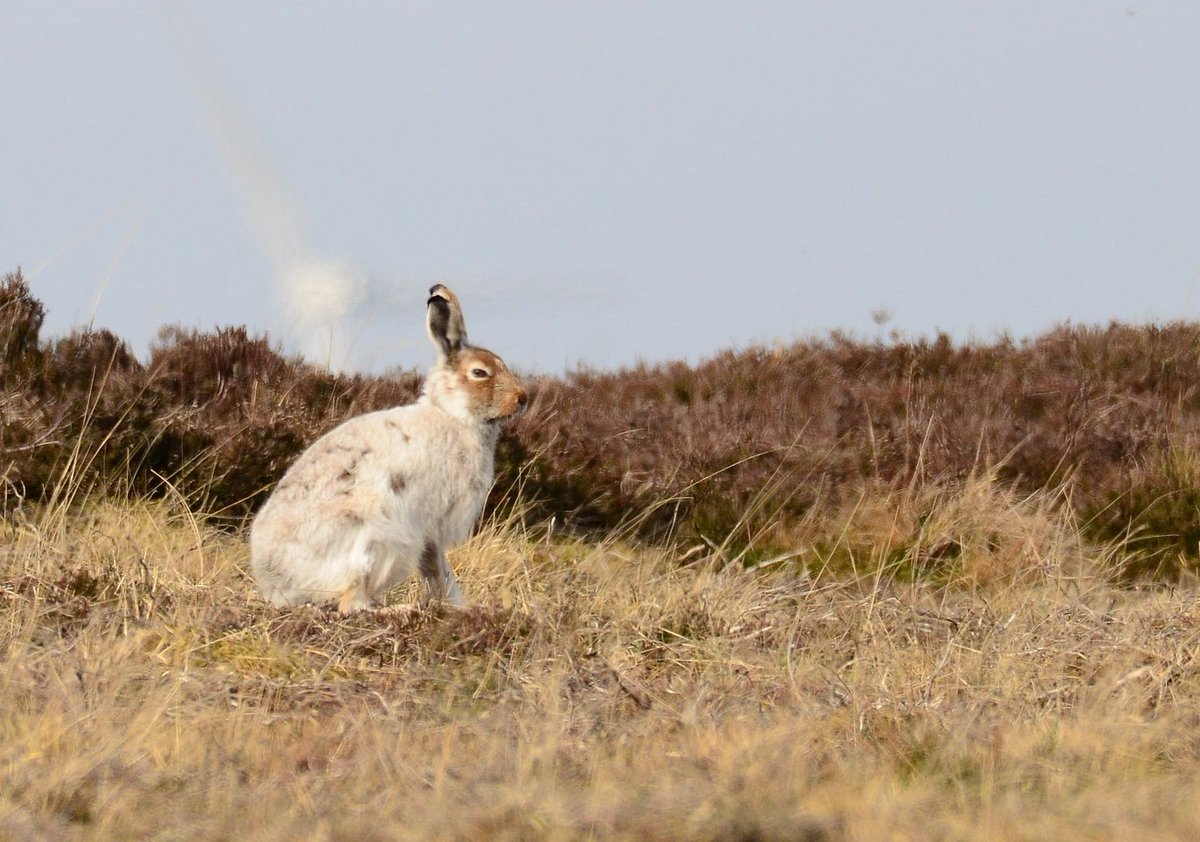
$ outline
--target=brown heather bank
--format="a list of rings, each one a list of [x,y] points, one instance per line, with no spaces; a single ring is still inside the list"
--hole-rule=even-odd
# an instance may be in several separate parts
[[[605,373],[584,370],[535,382],[532,408],[502,439],[494,510],[505,512],[519,497],[528,522],[595,536],[623,526],[643,538],[700,544],[728,558],[762,561],[790,551],[840,565],[872,531],[865,525],[830,543],[821,524],[842,516],[862,519],[871,499],[904,500],[913,545],[896,547],[897,558],[912,557],[917,543],[932,562],[959,557],[967,539],[951,534],[929,537],[939,486],[983,476],[1018,495],[1047,490],[1093,540],[1125,539],[1123,573],[1173,576],[1196,564],[1200,527],[1200,458],[1194,439],[1200,415],[1200,324],[1179,323],[1162,326],[1061,327],[1036,339],[957,345],[947,338],[870,344],[836,335],[777,348],[726,352],[693,367],[678,363]],[[17,271],[0,284],[0,503],[8,513],[72,496],[179,494],[195,509],[239,524],[308,441],[348,416],[413,399],[421,379],[415,371],[380,377],[338,377],[281,355],[266,340],[232,327],[210,333],[165,329],[144,363],[108,331],[82,331],[57,340],[40,337],[42,310]]]

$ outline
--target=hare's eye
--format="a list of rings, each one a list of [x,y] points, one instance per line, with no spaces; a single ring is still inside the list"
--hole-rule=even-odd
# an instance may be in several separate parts
[[[490,376],[489,372],[487,370],[480,368],[475,368],[470,371],[471,376],[477,379],[484,379]]]

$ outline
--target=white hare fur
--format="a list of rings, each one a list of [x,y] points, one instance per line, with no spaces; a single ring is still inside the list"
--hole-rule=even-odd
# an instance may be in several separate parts
[[[446,548],[468,537],[491,487],[499,422],[523,410],[528,398],[520,381],[494,353],[469,345],[459,300],[446,286],[433,286],[427,304],[427,330],[439,355],[415,404],[356,416],[327,433],[310,446],[288,470],[254,520],[250,535],[252,573],[267,599],[277,605],[335,601],[341,613],[364,609],[399,581],[419,572],[431,594],[460,606],[466,603],[446,559]]]

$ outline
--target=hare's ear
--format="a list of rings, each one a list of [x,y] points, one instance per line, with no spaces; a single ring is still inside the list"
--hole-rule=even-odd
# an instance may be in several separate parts
[[[457,355],[467,344],[466,330],[459,301],[453,292],[447,287],[438,283],[430,289],[427,305],[427,330],[441,357],[448,359]]]

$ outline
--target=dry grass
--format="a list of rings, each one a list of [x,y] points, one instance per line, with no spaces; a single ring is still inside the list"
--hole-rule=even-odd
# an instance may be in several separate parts
[[[278,610],[263,605],[244,575],[245,543],[166,502],[108,502],[0,529],[0,837],[204,839],[1095,839],[1200,837],[1200,611],[1192,585],[1144,591],[1115,588],[1098,574],[1120,548],[1085,547],[1061,503],[1048,496],[1017,496],[983,478],[957,485],[865,498],[843,518],[798,525],[798,560],[770,560],[757,570],[723,562],[714,550],[681,554],[620,544],[548,543],[505,524],[490,526],[452,558],[477,606],[460,614],[426,606],[341,617],[313,608]],[[915,568],[935,562],[939,576],[914,575]],[[418,591],[392,594],[402,605]]]

